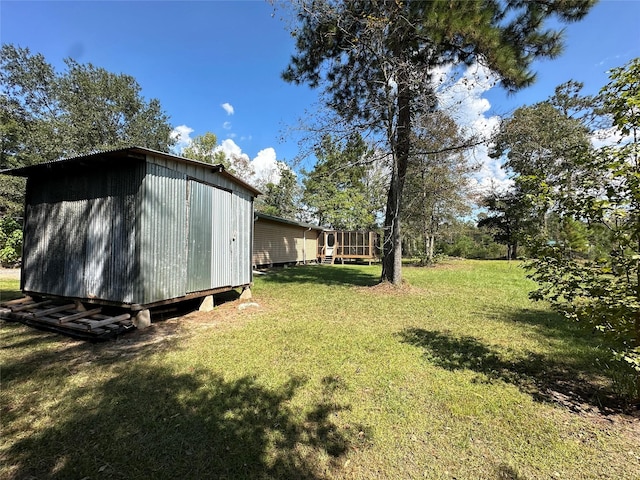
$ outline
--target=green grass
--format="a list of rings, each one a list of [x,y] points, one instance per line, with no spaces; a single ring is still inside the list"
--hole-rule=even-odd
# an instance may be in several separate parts
[[[8,301],[22,296],[19,286],[19,280],[7,279],[0,278],[0,302]]]
[[[85,343],[11,323],[0,324],[1,397],[0,478],[315,478],[601,479],[637,479],[640,468],[640,438],[636,422],[617,414],[606,418],[596,413],[609,398],[610,382],[596,362],[603,355],[596,338],[559,319],[542,304],[532,304],[526,296],[532,286],[516,263],[464,261],[447,263],[436,268],[404,268],[407,284],[400,288],[374,286],[380,275],[379,266],[319,266],[284,269],[256,279],[253,294],[261,308],[238,312],[233,304],[225,304],[213,312],[155,324],[149,331],[101,344]]]

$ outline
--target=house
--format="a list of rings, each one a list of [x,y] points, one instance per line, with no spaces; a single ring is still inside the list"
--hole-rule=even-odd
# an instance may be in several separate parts
[[[379,259],[379,244],[378,233],[371,231],[343,231],[329,230],[316,225],[292,221],[260,213],[256,213],[255,219],[253,253],[253,267],[268,267],[278,265],[287,265],[304,264],[312,262],[331,264],[337,261],[365,261],[370,263]]]
[[[154,306],[250,286],[252,279],[253,200],[261,192],[227,172],[222,165],[213,165],[139,147],[131,147],[9,170],[1,173],[27,178],[24,220],[24,239],[21,287],[27,295],[75,299],[82,302],[122,307],[142,311]]]
[[[253,267],[269,267],[277,265],[287,265],[304,264],[317,261],[316,255],[319,236],[323,233],[323,228],[316,225],[292,221],[281,218],[260,213],[256,213],[254,227],[253,256]]]

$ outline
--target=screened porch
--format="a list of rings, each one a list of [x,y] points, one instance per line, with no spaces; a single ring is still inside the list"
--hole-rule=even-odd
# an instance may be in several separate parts
[[[338,261],[344,262],[345,260],[350,261],[358,260],[370,262],[378,260],[379,256],[379,246],[378,233],[371,231],[325,231],[318,237],[318,258],[321,263],[328,264],[332,264]]]

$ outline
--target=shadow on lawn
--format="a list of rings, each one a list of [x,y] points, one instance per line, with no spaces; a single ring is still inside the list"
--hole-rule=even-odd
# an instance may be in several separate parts
[[[306,266],[297,266],[294,268],[284,268],[272,269],[263,278],[265,282],[285,284],[301,283],[322,284],[331,286],[336,285],[369,286],[376,285],[380,280],[380,276],[379,269],[369,269],[365,272],[360,266],[344,265],[308,265]]]
[[[0,303],[6,302],[12,300],[19,298],[21,298],[23,295],[22,291],[18,289],[14,288],[8,288],[4,289],[4,287],[0,292]]]
[[[623,410],[625,406],[622,400],[603,387],[603,378],[596,368],[593,356],[588,351],[575,357],[552,356],[531,352],[523,356],[509,355],[507,360],[503,355],[504,351],[490,347],[471,336],[456,337],[441,331],[434,331],[418,328],[409,328],[400,332],[401,341],[423,349],[426,358],[432,364],[451,371],[466,369],[485,375],[488,381],[501,380],[512,384],[538,401],[558,403],[577,411],[593,407],[609,413],[614,413]],[[578,344],[595,346],[593,341],[580,336],[572,338],[573,328],[564,326],[557,326],[554,322],[552,327],[543,334],[549,337],[553,336]],[[522,318],[516,316],[513,321],[523,321],[544,327],[547,322],[552,321],[551,316],[536,312],[522,311]]]
[[[19,411],[4,415],[5,437],[12,440],[3,454],[4,467],[11,468],[11,478],[152,478],[156,479],[247,478],[287,478],[310,479],[323,478],[333,469],[341,465],[340,459],[352,445],[358,443],[357,428],[342,431],[330,421],[335,413],[348,408],[336,403],[334,394],[337,387],[331,377],[323,380],[322,400],[304,416],[293,410],[289,401],[307,380],[295,376],[278,387],[268,388],[247,377],[229,381],[205,369],[178,374],[156,366],[145,365],[139,358],[98,360],[107,379],[98,385],[68,387],[73,381],[72,373],[82,373],[82,365],[76,365],[64,376],[65,368],[51,371],[38,362],[52,361],[50,353],[30,358],[31,366],[23,370],[21,378],[15,378],[17,365],[10,373],[12,384],[36,378],[43,372],[58,375],[49,382],[59,386],[59,394],[47,399],[56,403],[46,414],[56,416],[49,427],[37,432],[13,431]],[[17,410],[33,412],[39,408],[36,400],[24,400]],[[80,344],[70,348],[74,355],[87,347]]]
[[[529,308],[527,309],[519,309],[512,311],[505,311],[505,309],[487,310],[478,313],[484,317],[504,322],[529,325],[535,328],[538,334],[549,339],[560,339],[575,344],[580,344],[593,346],[595,338],[592,332],[588,331],[576,322],[569,321],[558,314],[546,309],[541,309]]]

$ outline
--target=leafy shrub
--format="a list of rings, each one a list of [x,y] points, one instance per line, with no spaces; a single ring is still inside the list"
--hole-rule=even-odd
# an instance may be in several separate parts
[[[7,217],[0,219],[0,266],[5,267],[14,267],[19,261],[22,254],[22,246],[23,238],[22,229],[19,223],[10,217]]]

